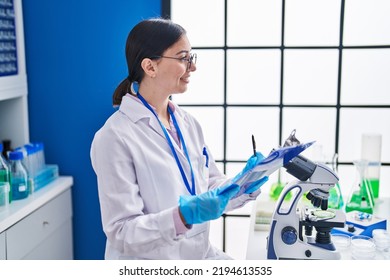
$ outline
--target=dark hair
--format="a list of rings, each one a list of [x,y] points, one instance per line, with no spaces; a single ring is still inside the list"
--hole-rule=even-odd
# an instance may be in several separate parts
[[[113,97],[113,105],[120,105],[123,96],[130,91],[130,86],[132,82],[141,82],[144,76],[144,72],[141,66],[141,63],[144,58],[149,58],[162,55],[165,51],[179,40],[186,32],[184,28],[168,19],[156,18],[141,21],[131,30],[127,38],[126,47],[126,57],[128,69],[128,75],[118,86],[114,92]]]

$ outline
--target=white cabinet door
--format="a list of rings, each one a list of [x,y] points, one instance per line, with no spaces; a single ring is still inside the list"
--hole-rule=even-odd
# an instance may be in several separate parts
[[[73,250],[72,227],[72,222],[70,218],[69,220],[56,230],[46,239],[42,242],[29,253],[22,258],[28,260],[73,260]]]
[[[0,260],[5,260],[6,258],[6,245],[5,236],[5,232],[1,232],[3,233],[0,233]]]
[[[71,191],[67,190],[11,227],[7,231],[6,245],[7,247],[7,259],[52,259],[72,258],[72,252],[67,254],[72,247],[72,231],[71,220],[72,214],[71,195]]]

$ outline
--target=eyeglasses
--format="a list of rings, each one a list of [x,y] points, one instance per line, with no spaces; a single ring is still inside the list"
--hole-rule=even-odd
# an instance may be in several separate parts
[[[188,58],[186,57],[178,58],[180,57],[163,56],[154,56],[149,59],[157,59],[162,58],[175,59],[183,62],[187,62],[187,70],[188,72],[191,68],[192,64],[196,64],[197,59],[197,55],[196,53],[192,53]]]

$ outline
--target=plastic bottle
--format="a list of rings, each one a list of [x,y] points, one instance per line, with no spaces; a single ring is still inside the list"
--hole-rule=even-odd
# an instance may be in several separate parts
[[[17,200],[27,198],[30,192],[28,184],[28,173],[25,167],[22,162],[23,158],[23,151],[13,151],[9,153],[10,167],[10,183],[12,195],[12,200]]]
[[[1,144],[0,142],[0,209],[4,208],[11,202],[10,189],[10,183],[9,185],[10,177],[10,171],[8,163],[2,154],[3,148],[2,142]]]
[[[36,153],[36,168],[38,172],[43,170],[44,169],[46,164],[45,161],[44,144],[41,142],[34,142],[31,144],[35,147]]]

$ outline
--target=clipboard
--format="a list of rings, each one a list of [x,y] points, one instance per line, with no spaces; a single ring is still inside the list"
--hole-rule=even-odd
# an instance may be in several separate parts
[[[268,156],[262,161],[252,168],[243,173],[239,177],[234,179],[231,183],[241,186],[240,190],[235,197],[239,196],[246,191],[247,188],[262,178],[271,174],[277,170],[282,167],[309,147],[316,142],[314,141],[304,144],[300,144],[293,146],[282,147],[277,149],[272,150]]]

